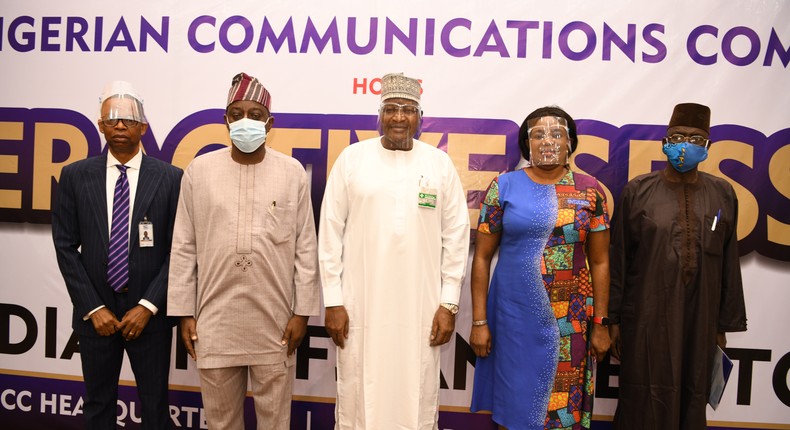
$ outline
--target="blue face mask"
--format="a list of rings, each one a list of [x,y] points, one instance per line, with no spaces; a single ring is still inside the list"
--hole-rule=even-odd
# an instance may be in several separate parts
[[[251,153],[258,149],[265,141],[266,137],[266,125],[269,121],[264,122],[250,119],[251,118],[243,118],[230,124],[229,123],[230,135],[233,144],[241,151],[245,153]]]
[[[674,144],[668,143],[663,145],[663,151],[667,156],[668,162],[679,172],[684,173],[696,168],[698,164],[707,158],[708,152],[706,147],[683,142],[684,143]]]

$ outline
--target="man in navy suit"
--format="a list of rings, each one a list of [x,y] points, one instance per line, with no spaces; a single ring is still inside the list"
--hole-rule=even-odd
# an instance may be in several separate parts
[[[86,389],[84,408],[87,429],[116,429],[118,386],[124,351],[128,354],[138,389],[143,430],[170,428],[168,392],[172,330],[176,320],[167,317],[166,306],[170,248],[182,173],[181,169],[142,154],[139,141],[148,128],[141,99],[129,83],[115,80],[106,86],[102,95],[98,127],[107,140],[108,153],[73,163],[62,170],[52,215],[52,228],[58,263],[74,307],[72,327],[79,337],[79,346]],[[141,240],[146,235],[152,240]]]

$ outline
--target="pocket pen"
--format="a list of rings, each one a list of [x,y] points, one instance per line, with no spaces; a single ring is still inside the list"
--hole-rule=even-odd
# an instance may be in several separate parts
[[[721,216],[721,209],[719,209],[716,216],[714,217],[711,228],[711,231],[715,231],[715,229],[719,220]]]

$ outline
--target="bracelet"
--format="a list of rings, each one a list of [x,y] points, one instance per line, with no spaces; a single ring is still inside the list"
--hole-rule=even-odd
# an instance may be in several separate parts
[[[487,325],[488,323],[487,319],[483,319],[485,320],[475,320],[472,322],[472,326],[480,326]]]

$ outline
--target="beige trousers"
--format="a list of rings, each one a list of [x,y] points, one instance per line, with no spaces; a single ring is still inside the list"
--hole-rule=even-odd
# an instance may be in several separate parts
[[[201,384],[201,391],[207,422],[209,429],[236,430],[244,430],[244,401],[246,396],[248,375],[250,381],[257,421],[257,430],[290,430],[291,403],[295,366],[287,367],[284,362],[270,365],[261,365],[208,369],[199,369]]]

